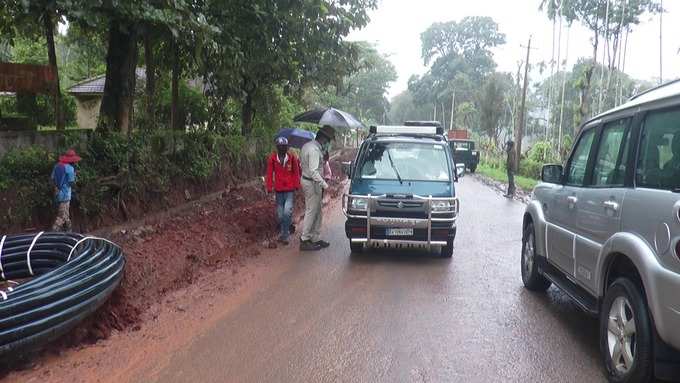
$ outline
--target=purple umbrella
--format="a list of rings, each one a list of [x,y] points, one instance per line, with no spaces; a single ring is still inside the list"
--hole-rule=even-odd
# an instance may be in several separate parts
[[[288,140],[289,146],[300,149],[305,143],[315,139],[315,133],[305,130],[297,128],[281,128],[277,133],[276,137],[284,137]]]

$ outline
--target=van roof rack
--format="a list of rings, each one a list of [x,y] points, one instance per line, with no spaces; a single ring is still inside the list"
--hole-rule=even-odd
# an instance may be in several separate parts
[[[370,126],[369,131],[370,134],[397,134],[420,135],[443,135],[443,130],[439,124],[419,124],[407,124],[408,122],[403,125],[386,125]]]

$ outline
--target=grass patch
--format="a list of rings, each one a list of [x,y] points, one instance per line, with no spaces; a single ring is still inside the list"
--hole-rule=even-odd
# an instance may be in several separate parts
[[[508,182],[506,171],[505,169],[495,168],[489,166],[485,164],[480,163],[477,168],[477,172],[483,175],[498,181],[506,183]],[[515,182],[517,186],[527,191],[531,191],[536,186],[539,181],[531,178],[515,175]]]

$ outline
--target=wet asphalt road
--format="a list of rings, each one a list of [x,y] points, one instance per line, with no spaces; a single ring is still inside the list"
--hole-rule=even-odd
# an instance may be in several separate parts
[[[455,253],[451,260],[420,253],[376,253],[350,256],[339,207],[326,216],[325,232],[333,247],[319,253],[295,255],[291,268],[252,299],[195,340],[191,346],[174,355],[169,366],[153,379],[159,382],[568,382],[602,382],[597,341],[597,321],[583,313],[565,296],[553,287],[547,294],[530,293],[522,288],[519,265],[521,220],[524,207],[521,203],[508,200],[471,177],[465,177],[458,186],[461,207]],[[140,377],[140,381],[149,381],[150,377]]]

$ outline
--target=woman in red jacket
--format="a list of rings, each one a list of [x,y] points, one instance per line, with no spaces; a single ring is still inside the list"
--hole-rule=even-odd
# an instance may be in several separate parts
[[[290,229],[294,207],[294,192],[300,188],[300,163],[298,158],[292,153],[287,150],[289,149],[288,140],[284,137],[278,137],[276,140],[276,146],[277,150],[270,156],[267,162],[266,181],[267,192],[276,191],[276,196],[277,214],[280,230],[279,242],[287,245],[289,243]]]

